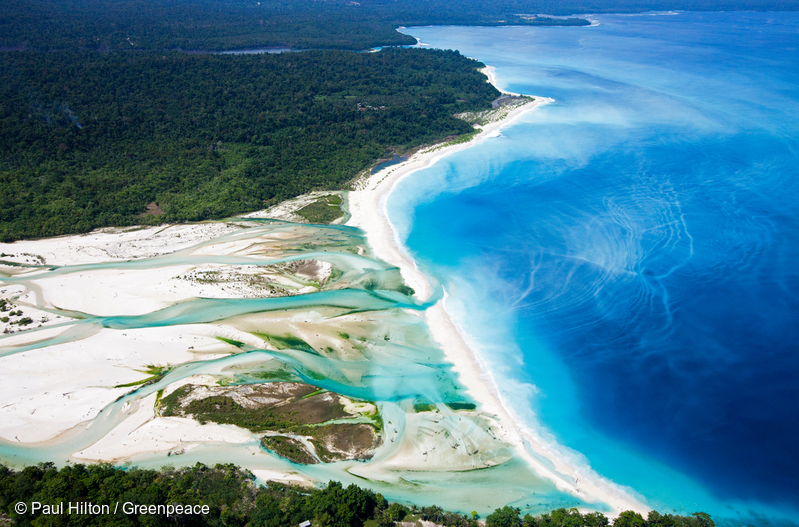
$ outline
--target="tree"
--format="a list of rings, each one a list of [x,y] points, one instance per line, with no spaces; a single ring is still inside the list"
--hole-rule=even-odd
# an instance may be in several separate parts
[[[693,518],[694,516],[701,527],[715,527],[715,523],[712,519],[707,513],[701,512],[696,512],[692,514]]]
[[[392,503],[387,510],[387,514],[390,519],[395,522],[404,519],[408,512],[408,509],[402,505],[398,503]]]
[[[642,516],[638,513],[631,511],[624,511],[614,520],[613,525],[615,527],[645,527],[646,523]]]
[[[609,523],[608,518],[601,513],[597,512],[591,512],[584,515],[583,519],[585,527],[606,527]]]
[[[662,515],[656,511],[652,511],[648,514],[647,523],[648,527],[674,527],[677,525],[675,521],[673,516],[669,514]]]
[[[583,518],[579,511],[575,507],[568,510],[561,508],[551,512],[550,516],[553,525],[560,527],[583,527],[584,523]]]
[[[521,525],[521,521],[519,517],[520,509],[507,506],[497,509],[491,514],[486,517],[486,527],[518,527]]]

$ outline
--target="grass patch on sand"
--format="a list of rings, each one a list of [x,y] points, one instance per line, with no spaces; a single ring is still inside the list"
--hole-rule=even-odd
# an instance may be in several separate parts
[[[217,336],[217,340],[218,340],[231,345],[240,349],[244,347],[245,344],[243,342],[223,337]]]
[[[265,436],[261,441],[264,448],[295,463],[302,464],[317,464],[318,460],[312,456],[301,442],[293,438],[282,436]]]
[[[438,408],[437,404],[426,400],[415,400],[413,407],[416,413],[437,411]],[[471,411],[476,410],[477,406],[473,403],[460,401],[456,402],[448,402],[444,403],[448,408],[454,411],[464,410]]]
[[[328,224],[342,217],[344,213],[341,209],[342,199],[340,195],[332,194],[321,197],[310,204],[296,211],[295,213],[310,223],[321,224]]]
[[[263,447],[296,463],[317,463],[317,459],[302,442],[290,436],[306,436],[312,442],[318,458],[326,463],[346,459],[368,459],[379,443],[383,422],[378,409],[373,403],[349,400],[331,392],[304,383],[271,383],[263,385],[217,386],[184,385],[165,397],[158,397],[159,414],[165,417],[173,416],[190,417],[202,424],[210,422],[234,425],[258,433],[269,433],[262,440]]]
[[[302,351],[318,355],[318,353],[312,346],[302,339],[290,335],[280,336],[263,333],[253,332],[252,334],[265,341],[279,350],[284,350],[288,349]]]
[[[446,404],[450,409],[455,411],[460,410],[470,410],[468,411],[476,410],[476,404],[472,403],[464,402],[451,402]]]
[[[171,369],[167,366],[160,366],[148,365],[145,370],[136,370],[142,373],[146,373],[150,375],[150,377],[134,382],[117,385],[114,388],[124,388],[149,385],[161,380]]]
[[[354,417],[345,411],[337,396],[333,396],[310,385],[295,383],[285,383],[292,388],[283,392],[266,391],[237,395],[243,405],[234,398],[235,388],[226,391],[222,390],[209,396],[198,398],[191,398],[193,388],[187,384],[162,399],[163,416],[190,416],[202,424],[209,422],[235,425],[253,432],[272,431],[289,431],[301,426],[319,424],[335,419]],[[264,399],[269,399],[269,403],[259,403]]]

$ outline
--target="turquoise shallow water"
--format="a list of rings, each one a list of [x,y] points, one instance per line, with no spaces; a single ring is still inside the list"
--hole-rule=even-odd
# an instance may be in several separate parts
[[[792,14],[696,13],[671,16],[599,16],[600,26],[588,28],[412,28],[407,31],[434,46],[457,49],[497,67],[500,82],[510,90],[554,97],[557,102],[529,115],[498,137],[451,157],[405,181],[390,200],[391,215],[423,269],[450,292],[449,308],[470,332],[515,411],[531,426],[542,426],[546,440],[559,443],[574,466],[586,468],[627,487],[656,509],[686,513],[701,510],[742,523],[764,524],[799,519],[798,382],[799,300],[796,156],[799,16]],[[333,289],[309,295],[269,299],[192,299],[150,314],[110,317],[78,312],[73,332],[24,348],[0,345],[0,358],[87,336],[103,328],[114,331],[170,325],[231,324],[256,314],[326,309],[330,321],[345,313],[370,313],[370,324],[357,342],[366,360],[345,360],[301,349],[276,350],[243,347],[233,356],[176,367],[160,382],[135,390],[104,410],[99,417],[51,446],[0,443],[0,459],[17,463],[59,461],[100,438],[124,418],[123,405],[194,373],[211,373],[242,384],[275,378],[301,380],[354,397],[377,400],[401,429],[403,412],[416,399],[449,402],[463,401],[462,390],[416,314],[427,307],[402,294],[397,271],[355,250],[364,243],[361,232],[345,227],[306,227],[253,221],[253,228],[207,243],[218,243],[275,229],[304,233],[279,257],[258,262],[246,257],[194,257],[186,251],[152,259],[52,269],[52,276],[120,268],[127,271],[200,264],[258,265],[308,258],[327,260],[340,271]],[[371,486],[391,498],[482,514],[507,503],[535,512],[584,504],[534,477],[518,460],[487,470],[453,473],[401,472],[399,483],[364,479],[347,471],[361,464],[339,464],[302,468],[270,456],[253,454],[254,444],[237,447],[209,444],[176,459],[161,454],[136,457],[133,462],[157,468],[167,463],[234,462],[253,469],[289,470]],[[1,279],[36,289],[26,278]]]
[[[49,352],[55,347],[80,341],[77,346],[60,351],[67,361],[70,353],[91,353],[101,362],[105,351],[134,331],[145,343],[149,329],[171,326],[184,336],[197,335],[198,330],[225,341],[212,349],[215,356],[209,359],[206,350],[184,364],[169,364],[166,356],[157,365],[170,367],[166,375],[147,384],[114,388],[113,373],[99,381],[88,374],[74,384],[78,396],[85,385],[117,389],[115,398],[95,417],[81,423],[51,441],[34,445],[0,440],[0,462],[21,466],[50,461],[62,464],[115,429],[137,408],[137,402],[193,375],[206,374],[227,385],[288,381],[304,382],[353,398],[377,403],[386,431],[383,445],[372,460],[301,466],[264,451],[256,441],[236,445],[183,439],[187,452],[177,457],[162,452],[134,455],[123,460],[137,465],[158,468],[167,464],[236,463],[247,469],[298,472],[323,483],[331,479],[371,487],[389,498],[419,505],[438,505],[448,510],[486,514],[508,503],[538,514],[555,507],[586,506],[582,500],[557,490],[554,484],[540,478],[506,446],[490,441],[486,422],[464,413],[454,413],[447,404],[457,403],[462,408],[472,403],[419,314],[442,296],[440,288],[425,304],[409,297],[398,270],[370,256],[362,231],[350,227],[301,225],[269,221],[250,221],[247,227],[177,252],[151,258],[80,265],[38,267],[16,276],[0,276],[0,283],[22,286],[37,294],[37,305],[44,306],[50,290],[46,278],[64,278],[116,271],[130,275],[156,269],[164,276],[183,276],[187,268],[206,264],[255,267],[312,259],[330,262],[334,270],[318,292],[275,297],[240,298],[241,293],[230,293],[230,298],[187,298],[151,312],[116,316],[48,307],[50,313],[71,318],[55,326],[29,329],[27,344],[12,345],[18,334],[0,336],[0,368],[16,360],[53,360]],[[422,433],[425,455],[419,448],[411,469],[384,465],[409,436],[415,442],[418,437]],[[237,241],[244,253],[221,257],[213,246]],[[448,463],[426,470],[424,463],[436,447]],[[25,380],[12,377],[22,397],[33,397]],[[437,404],[437,411],[417,415],[415,404]],[[4,408],[18,402],[13,394],[5,393]],[[462,445],[469,455],[448,457]],[[131,363],[130,368],[143,371],[148,365]],[[91,294],[115,294],[112,289]],[[101,331],[105,339],[92,340]],[[39,392],[48,405],[53,401]]]
[[[647,503],[662,510],[684,512],[704,510],[716,516],[756,523],[799,519],[799,325],[799,240],[797,158],[799,145],[799,15],[792,13],[683,13],[672,15],[596,15],[599,26],[583,28],[492,28],[424,27],[404,30],[429,46],[454,49],[496,67],[500,84],[510,91],[553,97],[557,102],[531,113],[503,133],[403,181],[389,203],[391,217],[424,270],[447,286],[454,314],[480,343],[481,351],[515,410],[531,425],[543,425],[573,461],[637,492]]]

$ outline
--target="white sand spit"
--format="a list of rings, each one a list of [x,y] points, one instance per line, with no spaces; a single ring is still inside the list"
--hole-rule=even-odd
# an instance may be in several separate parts
[[[311,488],[315,488],[315,485],[313,481],[299,474],[292,472],[282,472],[271,470],[265,470],[252,470],[253,475],[262,482],[273,481],[286,484],[299,485]]]

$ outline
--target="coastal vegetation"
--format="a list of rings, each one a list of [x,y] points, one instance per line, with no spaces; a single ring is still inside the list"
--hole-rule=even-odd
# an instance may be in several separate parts
[[[127,387],[145,386],[156,383],[163,378],[171,369],[167,366],[148,365],[141,373],[145,373],[151,376],[140,380],[115,386],[118,388]]]
[[[111,0],[5,0],[0,21],[0,46],[39,50],[68,49],[132,50],[223,50],[264,47],[363,50],[378,46],[415,44],[415,39],[395,31],[396,26],[439,24],[562,26],[587,25],[589,21],[573,18],[565,19],[518,14],[543,12],[534,3],[524,7],[509,1],[487,4],[473,0],[462,2],[412,0],[400,3],[377,0],[318,2],[311,0],[274,0],[261,2],[240,0],[194,0],[190,3],[136,0],[123,2]],[[550,7],[558,7],[550,0]]]
[[[469,124],[452,116],[457,113],[483,111],[501,94],[477,70],[482,64],[449,50],[386,49],[374,54],[322,51],[273,55],[190,55],[175,52],[99,53],[91,51],[27,52],[0,52],[0,186],[0,237],[2,241],[85,232],[97,227],[205,220],[260,209],[308,191],[340,188],[389,150],[400,151],[473,131]],[[312,220],[328,221],[337,211],[320,203],[303,212]]]
[[[262,444],[268,450],[297,464],[315,464],[319,462],[316,458],[312,456],[300,441],[291,437],[281,436],[265,436],[262,440]]]
[[[504,506],[486,517],[486,527],[604,527],[610,524],[609,519],[599,512],[580,513],[576,508],[566,509],[562,508],[537,517],[526,514],[522,519],[519,509],[508,506]],[[662,514],[656,511],[650,511],[646,519],[639,513],[631,511],[625,511],[612,521],[613,527],[715,527],[715,523],[709,515],[701,512],[686,516],[667,514]]]
[[[195,0],[187,2],[133,0],[124,2],[109,0],[5,0],[0,18],[0,47],[6,48],[43,50],[64,49],[133,50],[222,50],[265,47],[363,50],[376,46],[415,44],[415,39],[394,30],[399,26],[424,25],[483,25],[577,26],[590,24],[583,18],[555,18],[538,14],[569,16],[574,13],[637,12],[656,10],[796,10],[799,6],[795,0],[783,0],[778,3],[747,0],[499,0],[487,3],[477,0],[408,0],[401,2],[387,2],[383,0],[341,0],[326,2],[310,0],[273,0],[260,2],[245,0]]]
[[[513,110],[536,100],[532,97],[526,96],[512,96],[504,95],[492,102],[492,108],[474,112],[465,112],[454,115],[458,118],[475,125],[484,126],[488,124],[502,120]]]
[[[235,425],[263,435],[261,441],[265,448],[296,463],[310,464],[348,459],[368,459],[379,445],[382,422],[376,407],[368,402],[355,403],[339,395],[306,384],[287,382],[274,382],[265,384],[222,387],[212,387],[185,385],[159,400],[160,415],[190,417],[203,424],[208,422]]]
[[[234,294],[240,297],[267,297],[288,296],[320,290],[326,286],[334,273],[333,267],[317,260],[294,260],[281,263],[255,266],[251,265],[202,267],[197,267],[173,278],[194,285],[199,284],[223,288],[227,294]],[[237,346],[242,343],[227,342]]]
[[[182,468],[165,467],[158,471],[133,467],[119,468],[107,464],[87,465],[67,465],[58,470],[53,463],[43,463],[17,471],[0,464],[0,524],[84,526],[165,526],[170,525],[280,527],[310,521],[314,527],[357,527],[362,526],[389,527],[399,520],[414,523],[423,520],[450,527],[478,527],[477,513],[467,515],[444,511],[438,506],[418,507],[388,502],[381,494],[353,485],[345,486],[333,480],[320,489],[291,486],[270,481],[264,486],[256,484],[251,473],[230,464],[220,464],[210,467],[200,464]],[[519,509],[504,506],[486,517],[486,527],[603,527],[612,523],[601,513],[582,514],[575,509],[559,509],[538,517],[527,515],[519,519]],[[114,514],[68,514],[47,516],[41,512],[20,514],[14,507],[21,502],[27,504],[89,503],[114,510],[114,504],[159,505],[175,504],[207,506],[207,514],[144,514],[126,513],[121,506]],[[696,513],[690,517],[650,512],[647,518],[629,511],[612,521],[613,527],[714,527],[714,522],[706,513]]]
[[[438,405],[428,401],[418,400],[413,403],[414,412],[433,412],[438,410]],[[444,404],[451,410],[456,411],[463,410],[472,411],[476,409],[476,405],[474,403],[460,402],[448,402]]]
[[[389,3],[373,0],[354,2],[199,0],[190,3],[95,0],[7,0],[0,18],[0,181],[0,241],[80,233],[100,227],[206,220],[261,209],[312,190],[340,189],[388,151],[401,152],[448,138],[456,144],[473,138],[472,128],[453,114],[481,115],[499,94],[475,69],[480,64],[451,51],[389,49],[367,54],[333,51],[415,43],[415,39],[394,30],[398,25],[431,24],[520,25],[586,25],[586,19],[541,17],[534,13],[565,15],[573,12],[632,11],[681,8],[681,4],[616,0],[607,4],[556,2],[451,2],[443,0]],[[250,55],[185,54],[185,50],[208,51],[271,46],[324,51]],[[341,215],[318,201],[298,213],[309,222],[329,223]],[[685,9],[731,9],[730,3],[693,2]]]
[[[0,325],[3,329],[3,333],[6,334],[15,332],[12,326],[21,329],[34,323],[34,320],[29,316],[24,316],[24,312],[8,299],[0,298]],[[41,322],[46,322],[47,318],[43,318]]]
[[[341,195],[330,194],[322,197],[311,203],[297,210],[295,213],[310,223],[316,223],[329,224],[342,217],[344,214],[340,207],[342,203]]]
[[[452,145],[472,139],[474,130],[453,114],[473,116],[472,122],[485,122],[489,103],[500,94],[475,70],[480,64],[451,51],[390,49],[368,54],[333,51],[415,43],[415,39],[394,30],[399,25],[428,24],[531,25],[585,25],[586,19],[541,17],[531,13],[567,14],[572,12],[631,11],[680,7],[679,2],[658,4],[617,0],[606,5],[541,2],[413,1],[394,4],[370,0],[355,2],[197,0],[190,5],[159,2],[8,0],[0,17],[0,174],[0,242],[84,232],[100,227],[206,220],[257,210],[309,191],[339,189],[389,151],[401,152],[448,138]],[[186,50],[208,51],[267,46],[326,49],[300,53],[245,55],[186,54]],[[332,203],[316,202],[297,213],[308,222],[328,223],[342,216]],[[732,7],[692,2],[692,9]]]

